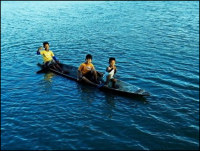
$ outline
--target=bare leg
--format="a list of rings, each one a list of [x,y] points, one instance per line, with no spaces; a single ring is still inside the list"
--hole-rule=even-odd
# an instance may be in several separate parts
[[[111,77],[111,75],[109,74],[106,79],[107,79],[105,83],[105,85],[108,85]]]
[[[60,71],[63,73],[63,71],[59,65],[58,64],[54,64],[53,66],[52,64],[53,69]]]
[[[117,86],[115,85],[117,80],[115,79],[111,79],[112,83],[112,87],[115,88]]]
[[[96,71],[97,73],[97,77],[99,75],[101,78],[103,75],[103,73]]]
[[[52,65],[53,69],[58,70],[60,70],[54,65]]]
[[[98,83],[97,76],[97,71],[96,70],[92,70],[92,73],[96,82]]]
[[[86,82],[86,83],[93,84],[95,84],[89,80],[85,77],[84,76],[81,80],[82,82],[82,80]]]
[[[106,82],[101,83],[103,84],[98,85],[98,88],[100,88],[104,86],[108,87],[109,82],[111,77],[110,73],[108,76],[107,74],[106,81]]]
[[[57,63],[56,66],[59,70],[61,70],[62,73],[63,71],[59,65]]]

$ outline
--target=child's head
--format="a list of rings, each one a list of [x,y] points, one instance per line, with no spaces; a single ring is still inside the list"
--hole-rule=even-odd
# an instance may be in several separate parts
[[[86,57],[86,61],[90,62],[88,63],[92,62],[92,55],[91,54],[87,54]]]
[[[110,57],[109,60],[109,64],[115,65],[115,61],[116,62],[114,57]]]
[[[47,49],[49,48],[49,43],[47,42],[43,42],[43,46],[46,50]]]

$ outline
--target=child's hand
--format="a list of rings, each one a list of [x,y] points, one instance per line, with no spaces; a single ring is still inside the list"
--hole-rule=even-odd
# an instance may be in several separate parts
[[[37,49],[40,50],[44,47],[41,46]]]
[[[115,65],[112,65],[111,68],[115,69],[116,68]]]

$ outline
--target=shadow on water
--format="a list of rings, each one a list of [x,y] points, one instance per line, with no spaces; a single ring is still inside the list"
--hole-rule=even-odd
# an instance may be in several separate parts
[[[101,89],[99,89],[96,87],[88,85],[85,85],[81,83],[79,83],[81,91],[82,92],[80,92],[83,97],[85,92],[86,94],[84,95],[89,95],[88,94],[92,96],[88,97],[85,98],[93,98],[95,97],[95,93],[102,94],[104,97],[105,95],[105,100],[108,100],[109,103],[109,100],[114,100],[115,96],[118,96],[133,100],[138,101],[148,102],[147,98],[145,96],[141,96],[135,95],[135,96],[123,94],[117,92]],[[90,92],[92,93],[87,93],[89,92]]]
[[[111,91],[100,89],[100,91],[105,93],[107,95],[119,96],[127,98],[133,100],[141,101],[148,102],[147,98],[145,96],[141,96],[135,95],[136,96],[128,95],[124,94],[112,91]]]
[[[77,85],[78,93],[80,94],[81,100],[85,102],[90,105],[92,104],[93,107],[98,110],[102,110],[100,111],[104,113],[102,114],[105,115],[109,118],[111,119],[113,115],[113,110],[115,107],[116,100],[116,96],[112,94],[108,93],[105,93],[98,90],[98,88],[94,88],[88,85],[78,84]]]
[[[116,101],[115,103],[116,99],[116,96],[112,95],[114,94],[105,94],[105,98],[104,96],[106,102],[104,104],[105,112],[106,116],[110,119],[112,118],[114,113],[113,112],[113,111],[115,108]]]
[[[94,111],[99,110],[99,113],[102,113],[102,115],[107,117],[107,118],[111,119],[116,115],[115,111],[118,106],[123,106],[126,108],[133,108],[131,109],[138,108],[141,104],[142,106],[147,103],[148,103],[147,98],[143,97],[133,96],[119,95],[109,91],[105,91],[89,85],[86,85],[82,83],[76,83],[78,82],[72,80],[72,84],[73,82],[75,84],[73,88],[73,94],[71,93],[67,94],[69,95],[77,95],[77,99],[79,99],[85,103],[87,103],[83,106],[89,106],[88,110],[91,110],[91,112],[96,112]],[[48,72],[43,75],[44,78],[43,83],[45,93],[50,94],[51,94],[53,88],[53,84],[56,80],[60,80],[54,77],[58,74],[56,74],[51,72]]]
[[[84,102],[88,102],[90,105],[93,101],[94,103],[95,98],[95,94],[94,89],[91,89],[93,88],[87,85],[84,85],[77,83],[78,93],[80,94],[81,98]]]
[[[82,99],[87,102],[92,103],[95,99],[99,99],[99,100],[103,101],[105,100],[107,104],[112,105],[110,106],[114,106],[115,102],[114,104],[115,98],[116,96],[112,94],[113,93],[99,91],[99,89],[97,88],[92,87],[87,85],[79,84],[78,86],[79,92],[81,96]]]
[[[147,104],[148,102],[147,98],[143,97],[141,97],[135,96],[137,97],[123,96],[117,95],[112,92],[106,91],[101,91],[97,88],[92,87],[88,85],[78,84],[77,85],[78,93],[80,96],[82,101],[83,101],[90,105],[93,104],[93,106],[97,106],[98,110],[99,109],[101,108],[104,115],[106,115],[109,119],[113,118],[114,113],[115,111],[116,105],[122,104],[128,107],[129,108],[137,108],[141,105]]]

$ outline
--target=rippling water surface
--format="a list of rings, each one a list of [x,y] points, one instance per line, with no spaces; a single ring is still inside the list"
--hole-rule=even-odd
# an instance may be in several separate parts
[[[168,2],[154,1],[149,2],[135,1],[116,1],[108,2],[104,1],[72,2],[65,1],[53,2],[49,1],[21,2],[10,2],[2,1],[1,6],[1,149],[8,150],[16,149],[37,150],[99,149],[142,150],[170,150],[174,149],[199,150],[199,1]],[[83,62],[86,54],[91,53],[93,57],[93,63],[98,70],[103,72],[108,64],[108,57],[115,57],[117,61],[117,78],[147,90],[151,93],[151,97],[138,98],[114,95],[108,92],[104,92],[89,86],[82,85],[53,73],[35,74],[40,69],[36,64],[42,61],[42,57],[36,55],[36,51],[43,41],[49,41],[51,49],[61,62],[76,66]]]

